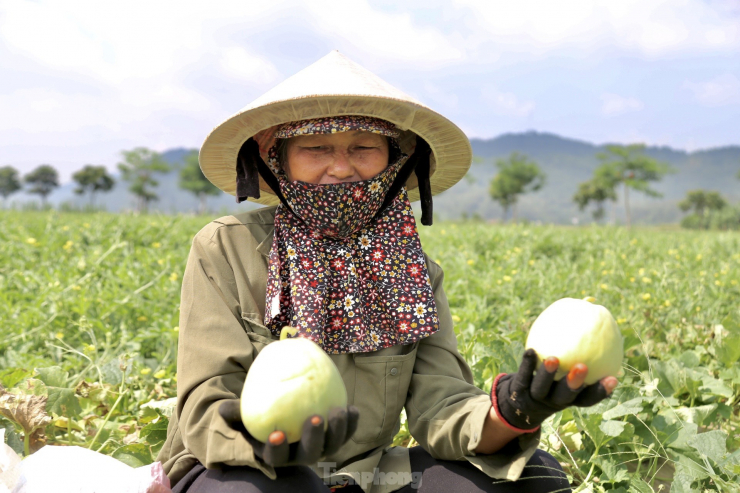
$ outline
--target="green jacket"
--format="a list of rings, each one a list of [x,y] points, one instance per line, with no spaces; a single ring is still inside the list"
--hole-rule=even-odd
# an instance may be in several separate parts
[[[169,425],[167,439],[158,457],[174,485],[199,461],[210,469],[220,464],[255,467],[275,479],[275,470],[260,460],[242,435],[230,428],[217,412],[219,404],[226,399],[239,399],[247,371],[260,350],[277,339],[264,325],[268,257],[273,238],[274,206],[218,219],[208,224],[194,237],[183,279],[180,310],[177,376],[178,403]],[[359,407],[360,415],[357,433],[334,455],[325,457],[311,468],[329,481],[352,477],[369,493],[395,490],[412,481],[407,448],[390,446],[399,429],[401,412],[405,408],[409,429],[413,437],[435,458],[449,460],[467,460],[492,478],[516,480],[538,445],[540,432],[519,437],[519,451],[478,456],[472,450],[477,447],[492,402],[486,392],[474,386],[472,372],[458,351],[449,307],[443,288],[442,267],[425,257],[440,321],[440,331],[405,347],[400,345],[368,353],[329,355],[340,371],[347,389],[348,403]],[[335,463],[336,472],[330,477],[331,463]]]

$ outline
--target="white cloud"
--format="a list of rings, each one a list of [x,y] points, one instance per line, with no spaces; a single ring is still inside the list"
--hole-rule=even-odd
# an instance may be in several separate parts
[[[98,124],[105,127],[109,127],[117,120],[111,112],[112,103],[105,104],[96,97],[87,95],[69,95],[50,88],[30,88],[18,90],[8,94],[0,95],[0,113],[7,117],[0,119],[0,130],[5,131],[13,130],[26,132],[30,134],[76,132],[87,126]],[[3,138],[0,143],[8,145],[14,142],[8,142]]]
[[[639,53],[653,58],[678,52],[695,51],[737,50],[740,46],[740,25],[736,16],[727,14],[721,9],[701,0],[521,0],[514,2],[507,0],[456,0],[456,4],[470,9],[475,15],[469,16],[470,33],[469,40],[473,46],[489,50],[493,47],[497,53],[523,51],[529,53],[543,53],[555,50],[579,50],[592,51],[606,48]]]
[[[228,39],[231,35],[263,27],[288,11],[298,16],[299,22],[316,30],[316,38],[326,37],[368,54],[371,62],[386,64],[394,60],[401,64],[415,63],[419,65],[458,58],[461,54],[436,29],[415,27],[408,14],[393,14],[376,11],[365,1],[348,3],[323,0],[305,3],[300,1],[250,2],[223,0],[207,5],[202,2],[132,0],[128,2],[99,2],[92,0],[67,0],[63,2],[18,0],[3,3],[3,14],[0,18],[0,41],[14,54],[23,58],[27,71],[42,69],[65,78],[83,79],[88,85],[99,88],[99,98],[91,97],[71,118],[85,120],[95,116],[86,107],[105,108],[119,101],[118,115],[125,120],[132,107],[146,106],[151,109],[169,107],[193,112],[207,110],[209,95],[198,94],[186,85],[186,79],[209,63],[217,72],[208,71],[208,77],[246,82],[250,88],[266,90],[284,77],[266,55],[266,47],[242,46]],[[68,117],[66,103],[53,103],[47,100],[27,99],[30,110],[46,113],[56,110]],[[109,121],[110,116],[98,111],[99,122]],[[54,88],[56,102],[66,97]],[[40,97],[45,88],[38,87],[34,97]],[[75,101],[78,97],[70,93],[68,101]]]
[[[734,104],[740,102],[740,79],[734,75],[726,74],[710,80],[702,82],[694,82],[688,81],[684,83],[684,87],[692,91],[696,99],[702,104],[708,106],[719,106],[727,104]]]
[[[440,107],[451,109],[457,109],[459,100],[457,95],[446,91],[439,86],[428,81],[423,82],[424,95],[427,96],[418,99],[423,100],[427,99],[433,102]]]
[[[267,88],[282,77],[272,63],[242,47],[217,40],[222,26],[237,23],[257,23],[264,8],[259,5],[249,6],[235,0],[222,1],[218,10],[199,2],[186,5],[172,0],[164,1],[97,2],[89,0],[68,0],[64,2],[3,1],[0,19],[0,44],[6,51],[5,79],[10,74],[20,83],[0,94],[0,130],[0,145],[19,154],[5,157],[21,162],[34,153],[42,153],[54,145],[65,145],[87,155],[104,153],[88,150],[96,145],[114,141],[121,147],[143,145],[161,150],[180,145],[198,145],[215,123],[248,102],[243,101],[224,112],[213,94],[192,87],[188,79],[199,71],[210,70],[206,75],[225,81],[247,82],[249,87]],[[179,128],[180,121],[206,121],[192,130]],[[32,151],[24,153],[20,145],[27,145]],[[246,12],[251,12],[250,22],[243,19]]]
[[[513,93],[500,91],[496,88],[492,86],[486,86],[481,89],[481,94],[484,100],[489,103],[495,114],[518,117],[528,117],[534,110],[536,105],[534,101],[528,100],[521,100]]]
[[[54,89],[40,88],[21,89],[8,94],[0,95],[0,114],[5,115],[0,120],[0,147],[15,146],[21,143],[31,146],[58,142],[70,146],[89,144],[102,137],[131,139],[146,143],[141,145],[156,146],[156,139],[163,139],[164,148],[178,145],[179,136],[167,131],[160,119],[171,116],[199,112],[214,117],[210,101],[199,94],[176,86],[160,85],[148,92],[138,87],[119,93],[116,98],[101,98],[96,95],[84,94],[65,94]]]
[[[633,97],[624,97],[616,94],[606,93],[601,96],[602,102],[602,113],[607,116],[613,116],[641,110],[644,106],[643,102]]]
[[[349,2],[340,2],[333,0],[315,0],[300,4],[311,14],[308,20],[313,24],[317,32],[323,33],[333,41],[340,44],[340,51],[356,51],[351,48],[359,49],[367,55],[369,63],[364,64],[371,70],[393,64],[401,64],[429,69],[464,59],[464,48],[436,29],[429,27],[421,27],[412,22],[412,17],[408,12],[396,13],[383,12],[373,8],[366,0],[356,0]]]
[[[282,77],[273,64],[266,60],[249,52],[245,49],[240,47],[230,47],[222,51],[220,62],[222,68],[228,73],[248,82],[252,82],[264,85],[273,83],[277,81]]]

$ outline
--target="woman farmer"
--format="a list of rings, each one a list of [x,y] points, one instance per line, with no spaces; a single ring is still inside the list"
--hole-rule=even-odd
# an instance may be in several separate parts
[[[458,127],[335,51],[280,84],[216,128],[206,139],[199,156],[204,175],[227,194],[273,206],[218,219],[207,225],[194,238],[183,280],[178,361],[178,401],[160,457],[177,493],[297,491],[321,492],[460,491],[568,491],[568,483],[560,466],[550,455],[537,449],[541,423],[552,414],[571,405],[589,406],[606,397],[618,382],[614,376],[584,387],[586,369],[582,364],[559,382],[552,381],[559,361],[549,358],[537,369],[537,354],[527,350],[517,373],[497,376],[490,394],[474,386],[471,370],[459,353],[443,282],[442,269],[422,252],[410,201],[422,199],[422,224],[432,224],[432,196],[454,185],[471,166],[470,143]],[[280,433],[264,444],[248,434],[239,417],[239,398],[249,367],[261,349],[278,338],[283,326],[297,327],[297,336],[311,339],[326,351],[342,374],[350,406],[330,412],[326,425],[321,417],[306,420],[301,441],[289,445]],[[391,446],[405,408],[410,432],[420,445],[411,449]]]

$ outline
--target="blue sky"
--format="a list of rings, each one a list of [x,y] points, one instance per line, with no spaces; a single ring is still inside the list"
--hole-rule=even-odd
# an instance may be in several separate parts
[[[336,49],[457,123],[471,137],[491,138],[503,133],[536,130],[593,142],[641,142],[692,150],[740,143],[740,0],[525,0],[295,1],[214,0],[210,2],[133,0],[125,2],[0,0],[0,166],[10,164],[25,173],[42,162],[57,166],[64,181],[85,164],[104,164],[114,172],[121,150],[143,145],[160,151],[175,147],[198,147],[215,125],[285,78]]]

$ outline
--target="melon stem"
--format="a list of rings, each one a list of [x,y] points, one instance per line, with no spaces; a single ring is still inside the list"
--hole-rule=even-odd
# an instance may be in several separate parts
[[[280,340],[283,340],[289,338],[289,336],[294,336],[298,331],[298,329],[293,327],[287,326],[286,326],[281,329]]]

